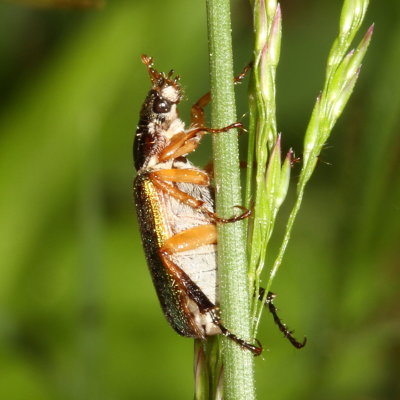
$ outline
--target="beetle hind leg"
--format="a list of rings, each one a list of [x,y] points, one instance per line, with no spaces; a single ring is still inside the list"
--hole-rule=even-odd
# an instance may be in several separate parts
[[[262,353],[263,349],[260,342],[257,339],[257,342],[258,346],[255,345],[248,342],[243,339],[240,338],[231,332],[222,324],[220,319],[215,310],[211,310],[210,312],[212,316],[214,324],[220,328],[222,335],[232,340],[238,344],[239,346],[252,352],[255,356],[259,356]]]
[[[268,308],[273,317],[274,321],[279,329],[294,347],[298,349],[302,348],[307,344],[307,339],[305,336],[302,342],[298,341],[293,335],[293,331],[289,330],[289,328],[284,324],[280,318],[277,313],[277,309],[273,303],[273,301],[276,296],[277,295],[271,292],[268,292],[266,298],[265,304]],[[265,289],[260,287],[259,292],[259,298],[262,299],[265,293]]]
[[[217,241],[217,233],[215,225],[209,224],[191,228],[176,234],[165,241],[159,250],[160,256],[165,266],[181,288],[182,298],[186,298],[185,305],[186,310],[191,313],[193,318],[192,325],[193,332],[197,332],[195,337],[202,338],[206,336],[220,333],[237,343],[243,348],[249,350],[255,355],[260,355],[262,351],[262,347],[251,344],[232,333],[222,323],[218,314],[218,309],[207,297],[202,291],[179,266],[174,263],[172,256],[177,253],[195,249],[208,244],[215,244]]]

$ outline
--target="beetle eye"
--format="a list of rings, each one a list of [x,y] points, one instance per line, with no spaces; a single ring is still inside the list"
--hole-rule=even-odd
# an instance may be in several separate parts
[[[153,105],[153,112],[158,113],[166,113],[170,111],[171,107],[171,103],[168,101],[162,98],[156,98]]]

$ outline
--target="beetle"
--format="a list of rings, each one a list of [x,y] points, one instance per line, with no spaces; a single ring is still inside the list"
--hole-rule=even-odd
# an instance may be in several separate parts
[[[262,354],[262,347],[252,344],[230,332],[223,324],[219,316],[216,253],[217,234],[216,223],[232,223],[249,216],[250,211],[246,211],[240,215],[227,219],[221,218],[215,214],[214,198],[208,173],[192,164],[185,156],[195,150],[204,134],[225,132],[233,128],[243,128],[242,124],[238,122],[219,129],[212,129],[205,126],[204,115],[204,108],[210,101],[210,93],[201,97],[191,109],[191,122],[188,130],[179,116],[177,107],[183,95],[178,76],[174,78],[172,69],[168,74],[158,72],[153,66],[153,58],[142,54],[141,58],[148,71],[152,86],[142,106],[134,141],[133,154],[137,175],[134,181],[134,194],[138,220],[145,254],[155,288],[163,311],[170,325],[182,336],[203,339],[210,335],[223,334],[256,355]],[[281,322],[280,328],[288,338],[293,337]],[[239,82],[244,76],[246,70],[234,80]],[[276,310],[270,307],[275,320]],[[272,297],[268,296],[268,303],[272,305]]]

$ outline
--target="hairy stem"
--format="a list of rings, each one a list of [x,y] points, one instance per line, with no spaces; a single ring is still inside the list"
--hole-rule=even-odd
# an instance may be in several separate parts
[[[250,312],[247,282],[246,256],[244,226],[242,222],[218,225],[218,258],[219,292],[222,321],[226,327],[238,336],[246,340],[250,340]],[[233,76],[233,66],[230,9],[229,0],[207,0],[207,11],[210,63],[212,103],[212,128],[220,128],[226,126],[236,121],[236,115]],[[241,193],[237,131],[232,130],[228,132],[214,135],[213,142],[217,213],[223,217],[230,217],[237,212],[234,207],[241,204]],[[224,380],[224,399],[229,400],[250,400],[255,398],[253,354],[240,348],[237,344],[230,340],[223,338],[222,353]]]

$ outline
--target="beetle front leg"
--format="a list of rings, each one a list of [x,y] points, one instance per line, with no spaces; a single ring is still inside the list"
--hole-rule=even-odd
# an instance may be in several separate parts
[[[211,99],[211,94],[212,93],[208,92],[204,95],[192,106],[191,111],[191,126],[204,126],[205,124],[205,115],[204,108],[210,103]]]
[[[159,155],[159,161],[164,162],[168,160],[174,159],[180,156],[188,154],[196,149],[204,133],[215,133],[226,132],[234,128],[244,129],[243,125],[238,122],[219,129],[214,129],[205,127],[205,115],[204,108],[208,105],[211,100],[211,94],[209,91],[199,99],[191,108],[191,118],[190,127],[194,128],[187,132],[181,132],[173,136],[168,146],[167,145]],[[239,75],[234,78],[234,83],[236,84],[241,82],[250,70],[252,66],[250,62]]]
[[[202,126],[198,127],[187,132],[180,132],[174,135],[171,139],[169,144],[160,152],[158,156],[159,162],[165,162],[169,160],[174,159],[180,156],[185,155],[193,151],[197,148],[202,137],[206,133],[217,133],[226,132],[231,129],[238,128],[243,130],[245,129],[242,123],[236,122],[225,127],[213,129]]]
[[[211,100],[211,94],[209,91],[199,99],[191,108],[191,118],[190,127],[194,128],[187,132],[181,132],[173,136],[168,146],[167,145],[159,155],[159,161],[164,162],[171,159],[174,159],[180,156],[188,154],[196,149],[202,137],[205,133],[217,133],[226,132],[234,128],[238,128],[244,130],[243,124],[237,122],[228,126],[218,129],[214,129],[205,127],[205,115],[204,108],[208,105]],[[241,82],[250,70],[252,66],[250,62],[239,75],[234,78],[234,83],[236,84]]]
[[[210,103],[211,99],[211,93],[207,92],[192,106],[191,111],[191,126],[205,126],[204,108]],[[240,83],[245,77],[252,67],[252,63],[250,63],[244,67],[240,74],[234,77],[234,84]]]

